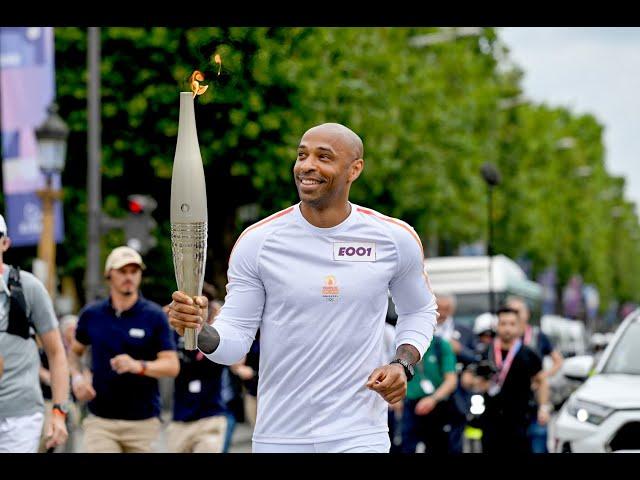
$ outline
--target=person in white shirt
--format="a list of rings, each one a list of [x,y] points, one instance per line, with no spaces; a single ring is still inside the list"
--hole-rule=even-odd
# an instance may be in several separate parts
[[[238,239],[230,255],[225,303],[212,326],[205,324],[206,297],[190,298],[182,292],[173,292],[169,315],[171,325],[182,335],[185,327],[200,329],[197,348],[214,362],[229,365],[241,359],[248,351],[259,327],[261,338],[257,419],[253,437],[253,452],[389,452],[387,405],[401,401],[406,394],[407,380],[431,342],[436,324],[437,306],[423,266],[424,254],[420,240],[413,228],[406,223],[348,202],[350,186],[364,170],[363,145],[359,137],[344,125],[329,123],[310,128],[301,139],[293,172],[300,202],[247,228]],[[398,311],[395,360],[388,364],[383,339],[389,290]]]

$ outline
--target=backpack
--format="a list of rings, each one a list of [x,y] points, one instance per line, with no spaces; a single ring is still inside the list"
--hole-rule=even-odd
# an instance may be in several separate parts
[[[9,308],[7,333],[19,336],[25,339],[34,338],[30,331],[33,325],[30,317],[27,313],[27,306],[22,285],[20,278],[20,268],[10,267],[8,286],[10,292],[9,301]]]

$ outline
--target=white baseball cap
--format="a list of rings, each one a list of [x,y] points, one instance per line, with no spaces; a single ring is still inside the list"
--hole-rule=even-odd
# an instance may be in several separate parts
[[[0,216],[0,234],[7,236],[7,226],[4,218],[1,214]]]
[[[495,332],[497,323],[497,316],[489,312],[486,312],[476,317],[473,328],[473,333],[477,335],[482,334],[480,333],[491,331]]]
[[[104,273],[106,277],[111,269],[118,269],[130,264],[140,265],[141,269],[145,269],[146,267],[139,253],[131,247],[125,246],[121,246],[114,249],[109,255],[106,260]]]

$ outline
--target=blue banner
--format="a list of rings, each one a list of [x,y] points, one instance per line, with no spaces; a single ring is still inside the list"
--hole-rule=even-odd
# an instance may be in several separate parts
[[[38,166],[35,131],[47,118],[47,109],[55,97],[54,40],[52,27],[0,27],[0,124],[2,129],[3,187],[5,198],[5,218],[13,246],[29,246],[38,244],[42,227],[42,206],[35,192],[45,186],[45,179]],[[62,202],[56,202],[54,209],[55,240],[60,243],[64,238]],[[60,176],[54,179],[54,186],[60,187]]]

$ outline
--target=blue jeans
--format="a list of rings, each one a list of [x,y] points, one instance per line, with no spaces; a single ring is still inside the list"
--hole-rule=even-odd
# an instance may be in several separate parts
[[[547,442],[547,436],[548,430],[547,425],[541,425],[537,423],[537,419],[534,419],[529,426],[527,431],[527,435],[530,441],[531,445],[531,449],[533,453],[548,453]]]
[[[222,453],[228,453],[234,429],[236,424],[236,420],[233,414],[229,413],[226,413],[227,421],[227,427],[224,445],[223,448]]]

